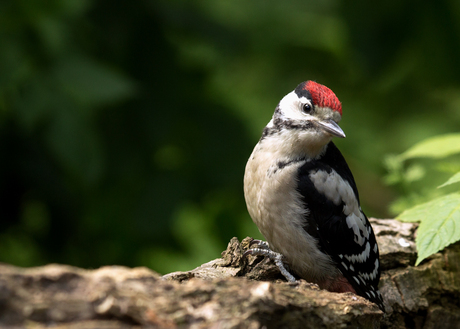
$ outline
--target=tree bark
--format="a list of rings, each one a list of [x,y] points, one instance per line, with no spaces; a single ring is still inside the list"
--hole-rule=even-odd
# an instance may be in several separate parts
[[[252,239],[247,237],[240,243],[237,238],[232,239],[220,258],[187,272],[175,272],[162,276],[146,268],[129,268],[117,266],[109,266],[94,270],[86,270],[69,266],[53,264],[41,267],[24,269],[5,264],[0,265],[0,327],[71,328],[312,328],[460,328],[460,244],[456,244],[433,256],[417,267],[413,267],[416,257],[414,238],[416,225],[392,220],[371,219],[381,251],[382,276],[380,288],[385,300],[387,312],[385,316],[374,304],[363,298],[350,293],[333,293],[319,289],[316,285],[300,280],[294,284],[286,282],[272,262],[261,256],[242,258]]]

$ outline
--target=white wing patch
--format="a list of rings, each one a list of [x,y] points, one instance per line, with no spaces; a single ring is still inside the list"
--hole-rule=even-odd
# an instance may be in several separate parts
[[[379,270],[379,263],[378,259],[376,259],[374,265],[374,270],[370,273],[359,273],[364,279],[369,280],[375,280],[377,277]]]
[[[376,279],[377,276],[379,271],[379,261],[380,260],[376,259],[374,265],[374,269],[372,273],[371,272],[370,277],[372,280]]]
[[[336,205],[344,204],[343,212],[346,216],[346,222],[348,227],[354,231],[354,241],[361,246],[368,240],[371,228],[367,227],[365,219],[354,193],[349,183],[340,176],[337,172],[333,170],[329,173],[323,170],[314,170],[310,172],[309,177],[318,191],[323,194]]]
[[[362,263],[366,262],[370,254],[370,244],[371,243],[367,242],[365,250],[363,250],[363,252],[359,254],[345,255],[345,257],[348,261],[352,263],[356,263],[357,262]]]

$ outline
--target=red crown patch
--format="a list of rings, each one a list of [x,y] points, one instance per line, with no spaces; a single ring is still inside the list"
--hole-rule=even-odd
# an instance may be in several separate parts
[[[304,89],[310,93],[312,98],[313,104],[320,107],[328,107],[335,111],[339,112],[342,116],[342,107],[341,103],[336,96],[332,90],[325,86],[317,83],[314,81],[307,81],[305,84]]]

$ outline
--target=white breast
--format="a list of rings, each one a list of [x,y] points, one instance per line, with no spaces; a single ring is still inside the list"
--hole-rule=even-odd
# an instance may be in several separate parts
[[[263,140],[255,148],[247,164],[244,179],[244,187],[245,197],[249,213],[261,232],[267,240],[273,250],[279,252],[285,256],[291,268],[299,275],[308,281],[318,283],[329,278],[324,277],[325,273],[329,273],[331,278],[338,276],[339,272],[333,264],[329,256],[323,253],[318,249],[316,240],[304,230],[308,216],[308,211],[301,200],[301,195],[296,191],[298,169],[308,160],[293,159],[282,153],[282,145],[278,145],[272,141]],[[279,162],[288,163],[282,169],[278,164]]]

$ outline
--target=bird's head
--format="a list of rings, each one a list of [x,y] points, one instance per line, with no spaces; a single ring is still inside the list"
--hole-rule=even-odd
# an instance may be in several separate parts
[[[297,144],[301,147],[307,147],[311,148],[310,154],[315,154],[327,144],[334,137],[345,138],[345,134],[338,124],[342,115],[342,107],[340,102],[334,93],[329,88],[314,81],[306,81],[299,84],[295,90],[285,96],[280,102],[276,109],[272,119],[265,129],[264,136],[268,136],[274,134],[279,134],[289,138],[291,144]]]

